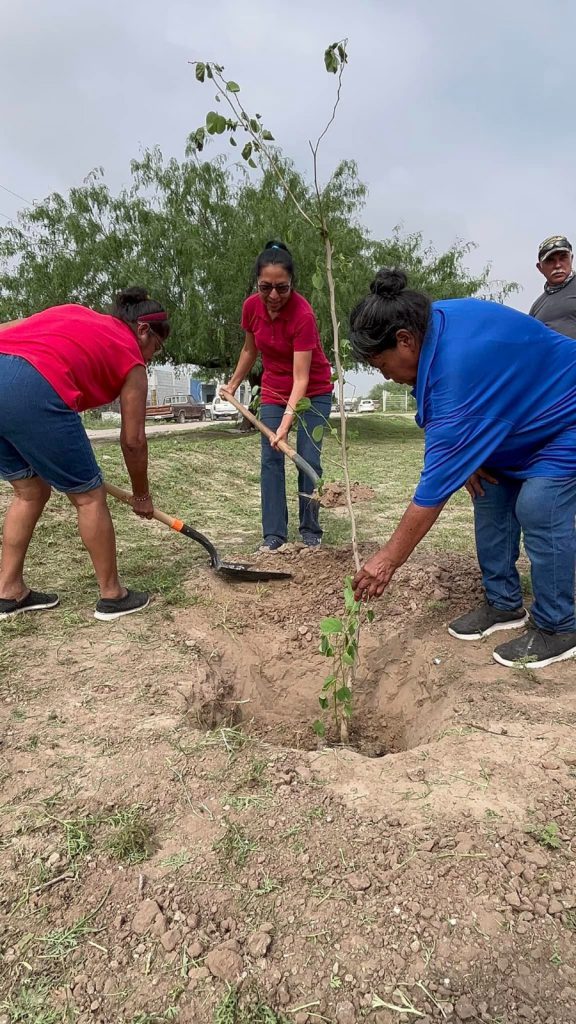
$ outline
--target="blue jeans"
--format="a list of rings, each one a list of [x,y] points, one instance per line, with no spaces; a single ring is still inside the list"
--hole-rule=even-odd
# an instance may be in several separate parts
[[[275,538],[286,542],[288,535],[288,512],[285,485],[285,456],[272,448],[268,440],[262,436],[261,457],[261,493],[262,523],[264,539]],[[330,414],[332,398],[331,393],[311,398],[311,408],[298,415],[296,446],[297,451],[321,477],[322,473],[320,458],[322,442],[313,441],[312,434],[317,425],[325,426]],[[299,532],[303,538],[322,537],[322,530],[319,523],[318,503],[305,495],[312,495],[314,488],[308,476],[298,471],[299,506]],[[263,423],[274,431],[278,428],[285,412],[285,406],[267,403],[261,406],[260,417]]]
[[[474,499],[476,548],[487,600],[499,610],[519,609],[523,601],[516,563],[519,556],[521,531],[524,537],[524,546],[531,565],[531,576],[534,599],[530,614],[538,627],[555,632],[570,632],[576,630],[575,603],[576,541],[576,478],[550,478],[538,477],[520,480],[500,476],[498,485],[482,481],[485,496]]]
[[[0,353],[0,480],[15,481],[38,476],[57,490],[67,493],[82,493],[102,486],[102,476],[85,430],[78,413],[65,404],[51,385],[32,365],[22,358]]]

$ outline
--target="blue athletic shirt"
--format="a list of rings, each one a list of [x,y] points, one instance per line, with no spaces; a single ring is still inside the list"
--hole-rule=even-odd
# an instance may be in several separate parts
[[[418,506],[435,507],[464,485],[471,474],[481,467],[518,479],[542,476],[556,478],[576,477],[576,341],[551,330],[538,320],[509,307],[475,298],[433,302],[430,325],[423,340],[414,392],[417,403],[416,423],[426,431],[424,467],[413,500]]]

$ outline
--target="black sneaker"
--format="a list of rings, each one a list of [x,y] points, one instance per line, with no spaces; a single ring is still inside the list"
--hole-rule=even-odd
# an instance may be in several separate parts
[[[284,546],[287,542],[282,538],[273,536],[264,539],[263,543],[258,548],[256,552],[257,553],[273,552],[278,550]]]
[[[493,652],[494,660],[505,667],[516,667],[520,664],[533,669],[546,667],[550,665],[576,656],[576,631],[561,633],[554,633],[540,629],[530,620],[529,628],[520,636],[496,648]]]
[[[100,599],[96,606],[94,617],[99,620],[113,620],[123,616],[139,612],[145,609],[150,604],[150,597],[148,593],[132,591],[128,590],[127,594],[123,597],[118,599]]]
[[[500,610],[486,602],[482,606],[461,616],[450,623],[448,627],[449,634],[455,638],[468,641],[477,640],[498,631],[523,627],[528,620],[528,614],[523,607],[513,610]]]
[[[307,547],[312,548],[320,548],[322,541],[322,535],[314,534],[301,534],[302,543]]]
[[[56,607],[59,603],[59,598],[57,594],[49,594],[38,592],[31,590],[25,597],[18,601],[14,599],[0,599],[0,619],[4,619],[21,613],[35,611],[46,610]]]

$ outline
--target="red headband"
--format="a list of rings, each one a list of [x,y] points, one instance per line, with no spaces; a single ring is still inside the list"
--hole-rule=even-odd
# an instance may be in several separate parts
[[[137,318],[137,322],[150,323],[159,322],[168,320],[168,315],[165,311],[161,311],[142,315]]]

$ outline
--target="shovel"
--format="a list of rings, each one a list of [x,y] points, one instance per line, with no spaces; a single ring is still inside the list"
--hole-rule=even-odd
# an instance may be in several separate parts
[[[316,489],[320,483],[320,478],[313,468],[285,441],[281,440],[278,444],[278,449],[282,451],[297,467],[301,471],[311,480]],[[222,392],[222,397],[236,408],[242,415],[246,419],[266,437],[270,439],[275,433],[264,424],[247,408],[237,401],[235,397],[227,392]]]
[[[221,576],[237,581],[249,581],[262,582],[276,580],[282,580],[292,578],[292,574],[288,572],[256,569],[241,563],[235,563],[223,561],[215,547],[208,538],[198,531],[187,525],[181,520],[172,517],[158,509],[154,509],[153,518],[203,546],[210,556],[211,567]],[[132,507],[132,494],[114,485],[106,483],[105,488],[108,494]]]

